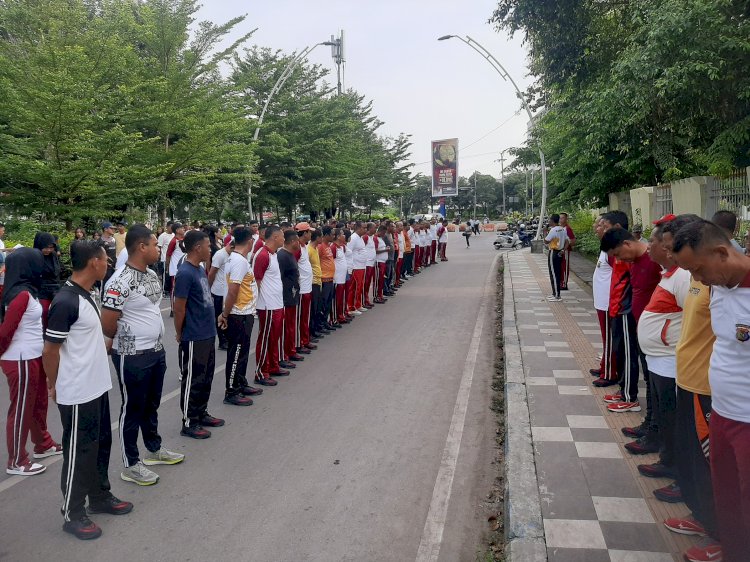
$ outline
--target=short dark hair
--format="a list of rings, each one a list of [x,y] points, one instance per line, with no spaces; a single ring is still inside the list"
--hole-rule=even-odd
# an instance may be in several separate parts
[[[293,242],[294,240],[299,238],[299,236],[297,232],[293,230],[288,230],[284,232],[284,243],[287,244]]]
[[[355,230],[360,228],[363,226],[363,222],[361,221],[356,221],[355,220],[354,225]]]
[[[313,229],[311,233],[311,241],[315,241],[316,240],[322,236],[321,231],[318,229]]]
[[[709,243],[727,246],[731,246],[729,239],[724,230],[712,222],[701,219],[701,220],[688,223],[674,233],[673,252],[678,253],[686,247],[690,247],[694,251]]]
[[[173,222],[171,226],[171,230],[173,234],[176,234],[177,230],[183,227],[183,225],[179,222]]]
[[[248,222],[248,226],[258,225],[259,224],[258,220],[251,220]]]
[[[559,223],[560,219],[560,215],[558,214],[552,214],[551,216],[550,214],[549,220],[550,222]]]
[[[70,246],[71,263],[73,271],[78,272],[86,269],[91,259],[96,258],[103,250],[106,254],[105,243],[100,240],[79,240],[73,242]]]
[[[321,228],[321,232],[323,236],[327,236],[332,234],[332,227],[328,225],[326,225]]]
[[[134,224],[128,231],[125,238],[125,246],[129,255],[135,252],[135,251],[140,243],[147,244],[150,240],[153,233],[149,228],[142,224]]]
[[[710,221],[726,231],[733,233],[737,226],[737,216],[734,212],[727,210],[720,210],[714,214]]]
[[[290,222],[285,221],[280,223],[280,228],[289,228],[292,226]]]
[[[195,249],[204,239],[208,239],[209,237],[207,233],[201,230],[192,230],[186,233],[183,243],[185,253],[189,253]]]
[[[381,224],[378,228],[377,232],[385,232],[387,231],[387,227],[385,224]]]
[[[602,238],[600,244],[600,250],[604,252],[608,252],[617,248],[627,241],[631,241],[635,240],[634,236],[627,230],[623,228],[615,228],[607,231]]]
[[[666,222],[660,225],[660,235],[662,236],[667,233],[673,234],[689,223],[702,220],[698,215],[692,214],[682,214],[684,215],[679,215],[671,221]]]
[[[275,233],[281,231],[281,229],[279,226],[271,225],[266,228],[264,234],[264,239],[267,240],[271,238]]]
[[[622,211],[616,210],[614,211],[610,211],[602,215],[601,219],[606,221],[613,225],[618,225],[622,228],[626,230],[629,228],[629,221],[626,213]]]
[[[569,216],[568,213],[564,212],[559,213],[560,216],[564,216],[563,215],[567,218]]]
[[[233,230],[233,236],[235,241],[235,245],[242,245],[252,238],[252,233],[248,228],[244,227],[240,227]]]
[[[344,229],[343,232],[345,236],[346,242],[348,243],[351,237],[352,232],[350,230],[346,229]]]

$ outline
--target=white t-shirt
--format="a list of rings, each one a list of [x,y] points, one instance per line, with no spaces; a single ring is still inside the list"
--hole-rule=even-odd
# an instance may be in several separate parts
[[[361,236],[356,233],[353,233],[350,239],[349,245],[353,256],[353,270],[365,269],[367,264],[367,252],[364,241]]]
[[[336,245],[336,255],[334,259],[335,271],[333,280],[334,284],[345,284],[347,275],[346,246],[340,246]]]
[[[179,242],[176,242],[173,253],[170,258],[169,267],[169,276],[176,276],[177,270],[180,264],[181,260],[185,254],[182,250]]]
[[[230,312],[233,315],[254,315],[256,312],[256,307],[258,291],[256,282],[254,276],[247,258],[238,252],[233,252],[225,265],[226,280],[228,284],[235,284],[239,285],[239,289],[237,298]]]
[[[29,360],[41,357],[43,349],[43,334],[42,317],[43,309],[38,300],[26,292],[26,298],[22,292],[16,299],[27,298],[26,308],[14,333],[10,344],[0,359],[7,361]]]
[[[429,235],[425,230],[421,230],[419,233],[419,245],[422,247],[426,247],[430,245]]]
[[[430,241],[437,241],[437,225],[430,224],[429,229],[429,237]]]
[[[211,293],[214,295],[224,297],[227,295],[228,288],[226,276],[226,265],[230,258],[230,254],[224,249],[223,249],[216,252],[213,257],[211,263],[212,268],[216,268],[217,272],[214,278],[214,281],[211,287]]]
[[[78,285],[68,280],[55,297],[49,310],[48,323],[45,340],[54,343],[61,344],[58,374],[56,385],[56,403],[66,405],[84,404],[97,398],[112,388],[109,366],[100,317],[99,310],[91,294]]]
[[[128,260],[129,256],[127,248],[123,248],[119,255],[117,257],[115,269],[118,270],[124,267]]]
[[[748,366],[750,362],[750,274],[739,286],[732,288],[713,286],[711,290],[710,312],[713,331],[716,336],[710,361],[709,376],[712,398],[712,408],[723,417],[743,423],[750,423],[750,370]]]
[[[550,243],[550,249],[559,251],[563,250],[568,239],[567,232],[565,228],[558,225],[551,228],[549,232],[545,238],[545,241]]]
[[[164,326],[160,308],[162,293],[161,285],[156,273],[147,268],[144,273],[126,264],[121,270],[117,270],[106,285],[101,307],[122,313],[117,322],[117,329],[112,348],[121,355],[134,355],[136,351],[155,349],[162,350],[162,339],[164,332]]]
[[[378,252],[376,254],[376,263],[386,263],[388,260],[388,251],[382,251],[386,248],[386,244],[384,239],[376,236],[377,240],[377,248]]]
[[[374,235],[365,235],[367,241],[365,245],[366,267],[374,267],[376,260],[376,251],[375,244],[374,240],[376,236]]]
[[[300,294],[308,294],[312,292],[313,272],[311,263],[310,263],[307,245],[300,245],[301,253],[298,263],[300,290]]]
[[[447,241],[448,235],[448,231],[447,227],[443,226],[443,231],[439,238],[439,243],[446,243]]]
[[[402,259],[404,255],[405,245],[404,236],[402,231],[397,233],[398,247],[398,258]]]
[[[608,311],[609,304],[611,280],[613,268],[609,263],[607,253],[602,251],[599,256],[593,276],[593,298],[595,310]]]
[[[418,236],[415,231],[411,228],[410,228],[407,233],[411,244],[412,250],[419,245],[418,240]]]
[[[347,274],[351,274],[353,270],[354,261],[353,254],[351,248],[351,241],[345,245],[345,255],[347,267]]]
[[[278,310],[284,308],[283,299],[283,287],[276,253],[271,253],[265,246],[254,256],[254,263],[253,267],[256,280],[259,284],[257,307],[258,310]]]
[[[166,255],[169,244],[172,239],[175,235],[171,233],[164,232],[158,237],[157,244],[160,248],[160,262],[166,262]]]

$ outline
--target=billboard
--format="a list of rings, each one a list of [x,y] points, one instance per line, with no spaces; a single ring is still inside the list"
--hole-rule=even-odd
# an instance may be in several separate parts
[[[448,139],[444,140],[432,141],[432,197],[454,196],[458,196],[458,169],[457,165],[458,161],[458,139]]]

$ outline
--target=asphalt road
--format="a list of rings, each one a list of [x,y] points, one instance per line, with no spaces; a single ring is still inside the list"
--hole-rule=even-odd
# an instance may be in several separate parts
[[[210,440],[198,441],[180,437],[176,345],[167,311],[168,370],[160,416],[160,430],[166,447],[187,454],[182,465],[154,467],[162,478],[156,486],[143,488],[120,480],[119,440],[115,432],[110,468],[113,493],[136,504],[133,513],[123,516],[95,515],[105,534],[97,541],[83,542],[61,531],[60,458],[42,475],[27,477],[0,476],[0,561],[219,561],[475,560],[486,525],[480,506],[495,477],[492,462],[495,425],[490,409],[493,319],[491,266],[497,253],[492,247],[493,234],[472,237],[472,249],[465,249],[464,239],[455,233],[449,237],[448,262],[433,267],[409,281],[394,298],[357,318],[352,324],[321,341],[319,348],[275,388],[266,389],[249,409],[222,405],[225,352],[219,352],[210,412],[227,420],[226,426],[214,429]],[[57,407],[50,403],[49,422],[53,438],[62,438]],[[113,377],[112,418],[116,422],[121,398]],[[7,411],[7,391],[0,391],[0,411]]]

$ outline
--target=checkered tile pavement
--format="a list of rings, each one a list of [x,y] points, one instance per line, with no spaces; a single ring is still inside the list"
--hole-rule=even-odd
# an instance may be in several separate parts
[[[601,335],[591,296],[572,280],[560,303],[545,301],[551,291],[546,271],[546,257],[525,252],[509,252],[506,262],[511,274],[516,326],[519,334],[530,412],[534,448],[546,543],[550,561],[666,562],[674,560],[679,549],[666,536],[653,512],[651,501],[634,473],[632,462],[622,447],[622,438],[605,416],[597,390],[592,387],[587,368],[597,366],[596,354],[601,352]],[[622,416],[637,417],[632,414],[608,414]]]

